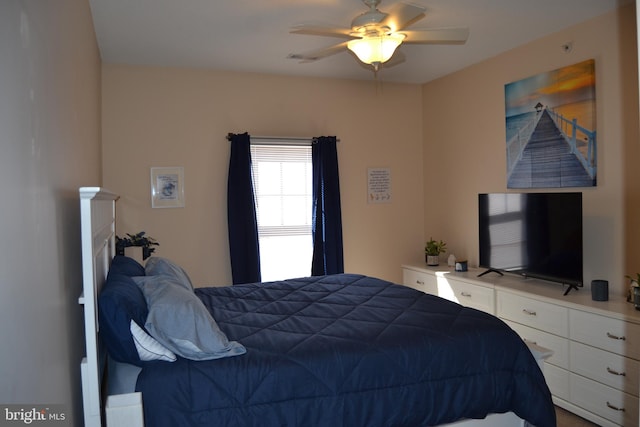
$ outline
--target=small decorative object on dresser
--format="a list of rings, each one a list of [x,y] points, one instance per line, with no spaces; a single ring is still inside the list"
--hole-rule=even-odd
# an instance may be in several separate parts
[[[439,255],[446,252],[446,243],[441,240],[440,241],[436,241],[431,238],[426,242],[425,247],[425,260],[427,264],[431,266],[435,266],[439,265]]]
[[[591,292],[593,301],[608,301],[608,281],[604,280],[600,280],[592,280],[591,285]]]
[[[629,284],[629,288],[627,296],[627,301],[636,304],[636,309],[640,309],[637,304],[635,298],[636,294],[640,293],[640,273],[635,273],[635,275],[627,275],[626,278],[628,278],[630,282]]]
[[[447,259],[447,263],[449,267],[455,267],[456,262],[456,258],[454,254],[450,254]]]
[[[468,264],[466,260],[460,260],[455,263],[455,271],[460,272],[466,272],[468,269]]]

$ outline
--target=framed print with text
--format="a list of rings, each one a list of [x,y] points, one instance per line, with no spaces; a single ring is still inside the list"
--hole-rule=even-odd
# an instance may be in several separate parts
[[[184,171],[182,167],[151,167],[151,194],[152,208],[179,208],[184,207]]]

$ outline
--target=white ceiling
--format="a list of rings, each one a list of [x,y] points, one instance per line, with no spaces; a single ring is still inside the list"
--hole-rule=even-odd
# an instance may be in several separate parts
[[[302,63],[286,57],[292,53],[298,53],[329,46],[342,40],[329,37],[289,34],[291,27],[302,24],[319,24],[337,27],[349,27],[352,19],[368,9],[360,0],[89,0],[103,62],[203,68],[288,75],[329,77],[358,79],[373,79],[373,72],[359,64],[355,57],[346,51],[312,63]],[[469,27],[470,35],[466,45],[401,45],[406,61],[390,68],[382,69],[377,76],[381,80],[391,82],[423,83],[461,69],[525,43],[607,12],[632,0],[418,0],[410,3],[426,8],[426,17],[408,28],[413,29],[448,27]],[[382,0],[379,9],[383,12],[398,0]]]

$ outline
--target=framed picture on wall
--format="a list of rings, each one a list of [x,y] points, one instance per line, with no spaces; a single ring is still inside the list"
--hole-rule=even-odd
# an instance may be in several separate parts
[[[151,167],[151,196],[152,208],[180,208],[184,207],[184,171],[182,167]]]
[[[505,103],[507,182],[507,188],[533,188],[588,187],[597,185],[597,147],[595,85],[595,60],[591,59],[523,79],[505,85]]]

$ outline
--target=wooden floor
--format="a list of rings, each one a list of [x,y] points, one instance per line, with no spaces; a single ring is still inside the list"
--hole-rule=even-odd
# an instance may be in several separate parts
[[[557,427],[592,427],[597,425],[574,414],[556,406]]]

